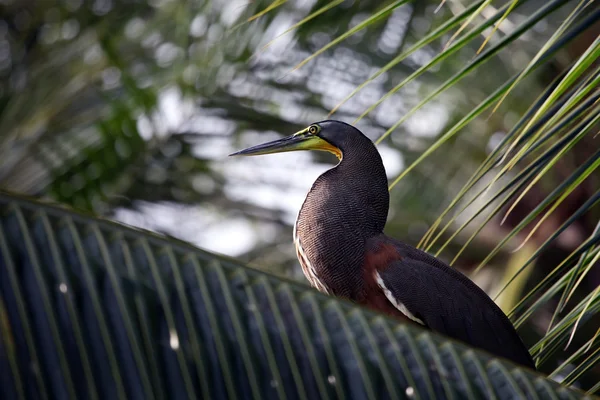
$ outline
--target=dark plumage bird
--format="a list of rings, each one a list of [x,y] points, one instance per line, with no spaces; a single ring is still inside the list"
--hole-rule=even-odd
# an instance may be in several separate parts
[[[337,166],[325,172],[315,181],[304,202],[294,227],[294,240],[299,260],[306,278],[316,289],[329,294],[346,298],[397,318],[406,319],[527,367],[535,368],[532,358],[508,318],[482,290],[464,275],[427,253],[387,236],[383,232],[389,208],[389,197],[386,173],[380,156],[374,144],[356,128],[338,121],[322,121],[286,138],[248,148],[231,155],[256,155],[301,150],[324,150],[335,154],[340,161]]]

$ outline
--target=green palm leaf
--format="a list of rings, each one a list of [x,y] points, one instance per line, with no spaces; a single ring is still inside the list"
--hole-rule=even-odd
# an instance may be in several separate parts
[[[4,393],[10,398],[46,397],[103,398],[279,398],[378,398],[410,396],[416,398],[583,398],[581,394],[534,373],[412,325],[401,324],[348,303],[320,294],[307,287],[241,266],[229,259],[204,252],[184,243],[7,194],[0,195],[0,297],[1,313],[0,372]]]

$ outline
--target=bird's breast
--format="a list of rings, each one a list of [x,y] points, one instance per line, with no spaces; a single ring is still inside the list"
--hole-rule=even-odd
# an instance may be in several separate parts
[[[294,242],[298,258],[307,279],[311,285],[324,292],[358,302],[362,294],[364,281],[362,268],[365,256],[365,245],[368,238],[373,235],[372,220],[378,219],[365,210],[365,204],[369,204],[368,199],[364,199],[359,195],[366,190],[358,190],[353,179],[347,180],[336,168],[326,172],[318,178],[309,192],[300,210],[294,226]]]

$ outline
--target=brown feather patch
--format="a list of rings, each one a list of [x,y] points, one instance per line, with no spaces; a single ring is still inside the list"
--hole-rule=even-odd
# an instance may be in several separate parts
[[[395,246],[392,244],[381,241],[367,243],[365,257],[363,265],[363,280],[364,284],[361,298],[358,302],[363,305],[372,309],[378,311],[405,321],[411,321],[401,312],[389,301],[376,281],[375,277],[377,272],[387,269],[393,261],[401,260],[402,258]]]
[[[393,261],[399,261],[403,258],[399,253],[396,247],[392,244],[383,242],[368,245],[364,263],[365,269],[371,271],[371,273],[382,271],[388,268]]]

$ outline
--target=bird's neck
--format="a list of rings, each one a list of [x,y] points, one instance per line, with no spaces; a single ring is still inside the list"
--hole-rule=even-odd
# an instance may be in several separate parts
[[[385,171],[381,158],[372,142],[366,138],[367,142],[354,151],[344,151],[342,160],[336,167],[327,171],[316,180],[307,196],[296,221],[294,236],[299,258],[301,250],[309,265],[302,265],[308,278],[309,267],[331,294],[355,299],[361,289],[362,275],[361,277],[365,243],[370,237],[381,234],[385,225],[389,204],[389,196]]]

